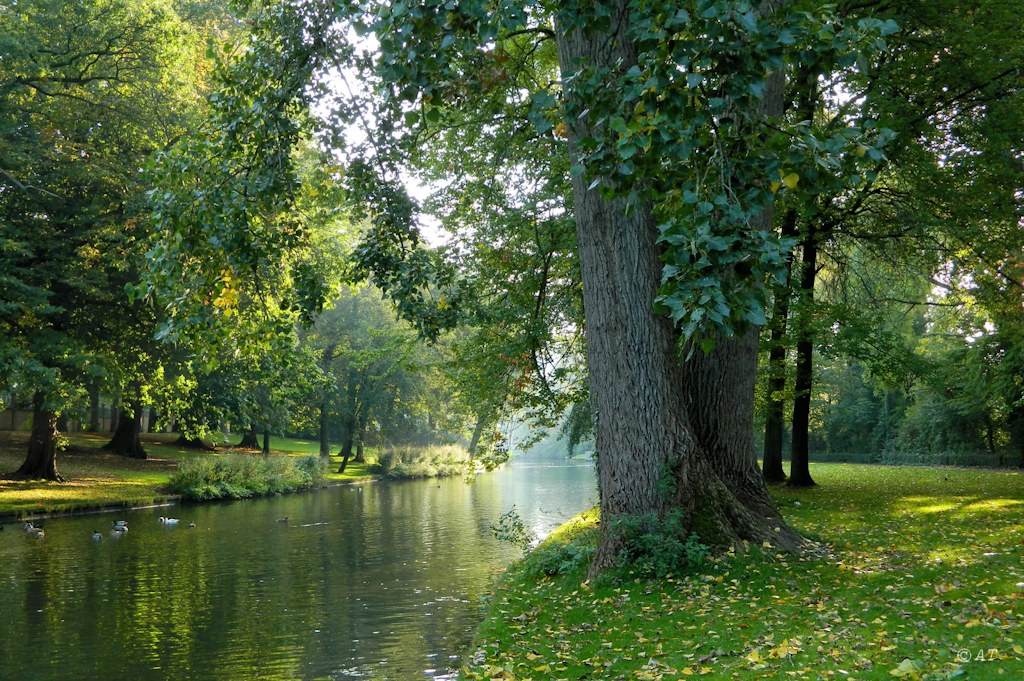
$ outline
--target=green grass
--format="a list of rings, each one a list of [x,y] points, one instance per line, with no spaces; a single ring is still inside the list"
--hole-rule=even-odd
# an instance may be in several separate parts
[[[68,436],[70,447],[57,455],[57,470],[68,480],[63,483],[18,480],[7,477],[0,478],[0,515],[30,515],[67,512],[104,506],[123,505],[133,506],[149,504],[167,499],[172,494],[168,487],[169,480],[181,462],[203,457],[216,457],[223,454],[178,448],[171,445],[177,436],[173,434],[150,434],[142,437],[149,459],[135,460],[103,452],[99,448],[109,440],[109,435],[83,433]],[[0,475],[8,475],[22,464],[25,456],[27,433],[2,431],[0,435]],[[341,458],[332,455],[325,480],[329,483],[349,482],[373,478],[366,464],[349,463],[345,474],[336,474]],[[318,452],[318,443],[284,438],[271,438],[272,452],[300,455]],[[234,436],[228,441],[236,444],[238,437]]]
[[[1024,588],[1016,585],[1024,581],[1024,476],[1018,473],[926,468],[820,465],[812,469],[819,486],[808,490],[777,489],[774,495],[795,527],[825,543],[833,551],[829,559],[811,560],[750,548],[708,561],[700,574],[654,581],[634,579],[627,574],[593,584],[584,581],[585,561],[567,561],[568,571],[550,579],[538,565],[559,550],[538,551],[513,567],[498,585],[464,679],[680,679],[694,675],[717,679],[947,679],[1024,679]],[[596,541],[596,512],[576,518],[549,539],[566,556],[585,556]]]

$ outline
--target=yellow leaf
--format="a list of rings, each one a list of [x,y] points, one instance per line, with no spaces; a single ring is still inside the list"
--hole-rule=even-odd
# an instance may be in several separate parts
[[[1024,655],[1024,647],[1023,649],[1021,645],[1014,645],[1013,644],[1012,649],[1017,655]]]
[[[757,663],[761,661],[760,651],[756,650],[752,650],[745,658],[752,663]]]
[[[901,677],[916,675],[920,669],[918,663],[909,659],[904,659],[899,666],[889,671],[892,676]]]
[[[774,181],[770,183],[770,190],[774,193],[776,193],[779,189],[781,187],[781,183],[777,181]]]
[[[800,177],[797,173],[789,173],[782,178],[782,181],[785,186],[790,189],[795,189],[798,184]]]

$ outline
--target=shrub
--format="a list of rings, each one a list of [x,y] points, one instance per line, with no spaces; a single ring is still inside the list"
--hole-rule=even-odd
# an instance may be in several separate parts
[[[544,545],[535,550],[528,562],[524,567],[524,573],[533,578],[543,576],[552,577],[569,573],[588,567],[596,552],[596,545],[575,541],[567,543],[553,543]]]
[[[467,471],[469,456],[466,450],[457,446],[415,447],[409,446],[393,447],[382,450],[378,455],[376,464],[370,467],[371,472],[390,478],[407,478],[444,477],[462,474]]]
[[[620,555],[621,567],[628,567],[639,576],[658,579],[672,575],[679,576],[697,570],[710,552],[708,547],[700,543],[696,533],[687,531],[682,521],[682,512],[674,512],[662,519],[653,515],[625,516],[616,519],[614,523],[615,531],[619,532],[624,547]]]
[[[211,456],[182,462],[169,481],[168,486],[171,491],[191,500],[205,500],[231,498],[240,499],[279,493],[284,493],[321,486],[324,478],[321,458],[315,455],[297,457],[276,455],[268,456],[245,454],[231,454],[222,456]]]

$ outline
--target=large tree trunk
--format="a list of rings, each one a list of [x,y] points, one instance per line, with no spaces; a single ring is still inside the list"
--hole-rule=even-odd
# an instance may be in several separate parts
[[[269,429],[265,429],[263,435],[262,453],[265,455],[270,455],[270,433]]]
[[[686,408],[695,437],[710,460],[716,474],[751,516],[742,522],[759,524],[769,520],[775,533],[773,544],[801,548],[805,543],[784,521],[771,500],[758,464],[753,432],[754,392],[758,350],[758,329],[752,328],[737,338],[716,338],[713,350],[706,354],[697,350],[684,366]]]
[[[657,232],[650,206],[602,196],[591,184],[592,178],[577,174],[572,178],[584,299],[591,398],[594,409],[602,523],[599,547],[591,568],[593,573],[614,564],[623,546],[616,522],[625,516],[662,517],[680,512],[685,525],[706,543],[722,546],[749,540],[759,544],[764,541],[798,550],[807,544],[780,524],[777,512],[767,518],[749,508],[746,487],[730,488],[736,478],[752,477],[751,486],[764,488],[751,450],[732,452],[719,463],[700,444],[687,418],[684,375],[677,352],[677,335],[669,319],[652,311],[662,269],[656,242]],[[614,0],[607,4],[611,14],[609,33],[583,30],[556,31],[560,66],[569,102],[567,126],[572,160],[578,162],[575,141],[591,134],[584,101],[573,101],[574,74],[582,64],[624,71],[637,63],[634,47],[628,35],[628,1]],[[706,398],[710,387],[693,386],[694,403]],[[724,475],[720,472],[739,460],[745,462],[737,472]],[[732,390],[731,378],[723,378],[721,387]],[[757,495],[771,508],[767,493]],[[754,370],[748,362],[737,373]],[[728,446],[725,433],[716,441]],[[724,412],[711,408],[718,419]]]
[[[26,459],[15,475],[21,476],[31,479],[39,479],[63,482],[64,478],[58,473],[56,467],[57,415],[46,406],[45,396],[41,393],[34,393],[33,398],[33,419]]]
[[[789,486],[812,487],[815,483],[809,472],[809,426],[811,397],[813,382],[813,332],[812,309],[817,266],[818,236],[814,224],[809,223],[802,242],[802,255],[799,310],[797,316],[797,353],[794,386],[794,399],[792,423],[792,448]]]
[[[138,401],[132,401],[125,407],[119,409],[118,423],[110,441],[102,447],[104,449],[129,458],[146,459],[147,455],[141,444],[140,438],[142,409]]]
[[[258,436],[256,426],[255,424],[250,424],[248,428],[244,433],[242,439],[237,446],[238,448],[255,449],[259,448]]]

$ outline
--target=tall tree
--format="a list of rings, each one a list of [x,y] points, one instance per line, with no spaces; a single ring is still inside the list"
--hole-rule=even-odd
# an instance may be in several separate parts
[[[84,398],[84,385],[97,377],[99,350],[91,343],[100,328],[111,329],[118,314],[107,303],[124,299],[125,268],[120,260],[137,259],[138,218],[142,190],[138,171],[147,154],[181,131],[182,115],[194,104],[194,90],[178,79],[187,52],[184,29],[169,6],[162,2],[106,0],[72,3],[32,0],[0,8],[0,30],[5,66],[0,78],[0,245],[0,270],[5,281],[0,297],[0,352],[5,366],[0,382],[33,392],[35,429],[21,475],[56,479],[54,425],[57,416]]]
[[[716,545],[755,540],[802,551],[810,545],[787,526],[767,498],[748,436],[702,441],[710,423],[731,423],[717,410],[688,409],[687,390],[693,390],[692,406],[722,390],[735,390],[741,410],[735,428],[748,428],[754,364],[753,328],[764,322],[767,281],[783,271],[788,244],[765,224],[776,196],[814,178],[803,173],[819,164],[832,167],[861,148],[876,150],[883,139],[859,119],[824,142],[797,125],[786,128],[764,104],[769,74],[783,71],[787,62],[825,62],[848,66],[893,27],[879,20],[843,25],[836,16],[734,2],[701,2],[682,7],[614,0],[585,6],[565,2],[548,13],[510,1],[497,7],[478,2],[340,6],[341,17],[314,12],[288,18],[289,40],[255,41],[248,64],[272,63],[286,86],[258,91],[256,101],[273,104],[262,119],[308,107],[306,81],[340,61],[361,69],[361,80],[371,88],[336,110],[338,126],[361,120],[366,126],[365,143],[350,149],[346,176],[353,201],[362,201],[369,226],[356,256],[429,336],[457,317],[457,272],[438,267],[419,247],[412,203],[400,186],[400,166],[413,157],[406,146],[417,138],[408,132],[443,120],[448,110],[473,110],[478,92],[492,92],[504,82],[495,76],[493,42],[520,35],[556,41],[560,73],[558,88],[539,82],[529,95],[509,89],[507,100],[519,110],[529,101],[529,118],[540,132],[568,139],[579,260],[583,284],[591,399],[595,413],[604,531],[594,570],[616,562],[623,545],[617,519],[636,515],[651,525],[678,515],[685,529]],[[347,43],[338,19],[377,37],[377,49],[351,58],[362,47]],[[703,352],[699,366],[707,367],[703,386],[686,386],[683,361]],[[240,241],[236,223],[225,240],[259,265],[269,252]],[[289,189],[275,173],[264,196]],[[283,159],[281,145],[269,144],[265,158]],[[253,125],[243,117],[223,119],[221,125]],[[210,263],[222,262],[224,250],[210,252]],[[290,149],[294,134],[274,138]],[[281,27],[276,14],[267,25]]]

